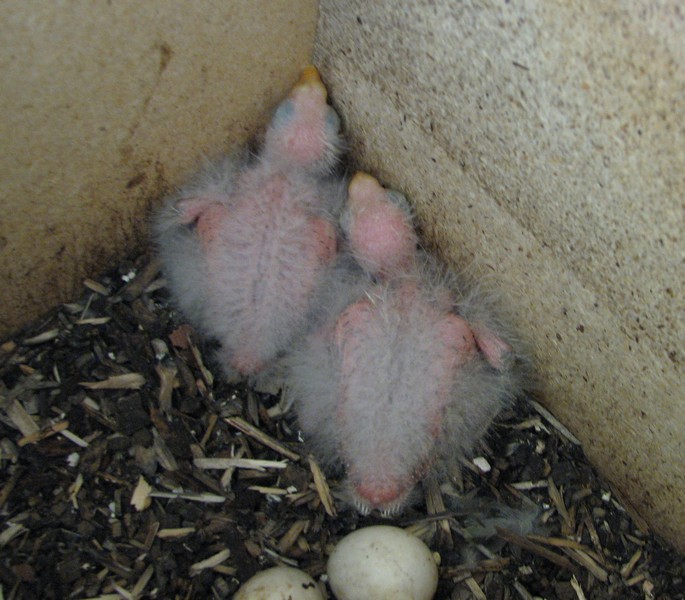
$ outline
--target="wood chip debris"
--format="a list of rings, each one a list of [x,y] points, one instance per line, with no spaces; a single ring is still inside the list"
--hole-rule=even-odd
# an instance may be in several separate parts
[[[564,529],[563,527],[561,532],[570,535],[575,529],[575,522],[568,511],[565,505],[562,494],[556,486],[552,478],[548,478],[547,483],[550,496],[556,508],[563,520]]]
[[[74,482],[69,486],[68,490],[69,494],[69,498],[72,504],[73,508],[77,510],[79,508],[78,503],[78,495],[83,485],[84,481],[83,474],[79,473],[76,478]]]
[[[89,442],[85,440],[73,433],[67,429],[65,429],[60,432],[61,436],[67,439],[76,445],[82,448],[86,448],[89,446]]]
[[[428,515],[438,515],[447,513],[443,497],[436,477],[431,475],[423,481],[426,501],[426,508]],[[454,547],[450,520],[447,518],[436,520],[433,530],[440,541],[440,545],[450,549]]]
[[[291,450],[281,443],[263,432],[240,417],[232,417],[225,420],[228,424],[238,429],[247,435],[282,455],[294,461],[298,461],[300,457],[297,453]]]
[[[61,421],[61,422],[50,424],[43,428],[28,435],[26,435],[18,440],[17,445],[21,447],[32,443],[36,443],[40,441],[64,431],[69,427],[69,421]]]
[[[109,290],[103,285],[97,281],[92,279],[88,278],[83,281],[84,286],[88,289],[94,292],[103,296],[109,296]]]
[[[299,519],[294,522],[283,536],[278,543],[278,550],[280,554],[286,554],[295,543],[308,525],[308,520]]]
[[[42,344],[51,341],[55,339],[59,336],[59,329],[53,329],[44,332],[35,336],[23,340],[23,344],[30,346],[35,345]]]
[[[642,549],[638,549],[627,563],[621,567],[620,572],[621,576],[625,579],[629,578],[639,560],[642,556]]]
[[[307,457],[308,462],[313,478],[315,487],[327,514],[331,517],[336,517],[337,514],[328,484],[326,478],[312,454]]]
[[[79,319],[75,321],[75,325],[103,325],[107,323],[111,320],[111,317],[100,317],[98,318],[89,318]]]
[[[212,342],[201,341],[168,301],[158,266],[142,258],[121,265],[115,272],[87,283],[82,297],[59,307],[0,346],[0,509],[5,519],[0,527],[0,585],[6,598],[230,598],[253,573],[276,564],[290,564],[306,570],[324,587],[327,556],[344,535],[361,527],[388,522],[406,527],[441,557],[439,589],[434,600],[539,598],[649,600],[681,600],[685,581],[685,562],[653,536],[622,497],[590,467],[576,438],[539,404],[521,400],[503,412],[476,452],[476,463],[464,459],[449,472],[450,489],[428,480],[399,520],[389,521],[374,513],[363,517],[343,502],[340,474],[326,473],[309,457],[284,397],[217,378]],[[473,528],[459,498],[475,502],[476,516],[480,500],[519,511],[523,505],[539,507],[533,532],[506,527],[491,538],[464,543],[462,536]]]
[[[86,388],[94,390],[108,390],[131,389],[135,390],[141,388],[146,382],[145,378],[143,375],[136,373],[128,373],[124,374],[111,376],[102,381],[88,382],[80,382],[80,385]]]
[[[195,466],[201,469],[219,469],[223,470],[231,468],[253,469],[262,472],[268,469],[285,469],[288,463],[285,461],[261,460],[257,459],[233,458],[196,458],[193,462]]]
[[[21,523],[17,523],[9,522],[6,529],[0,532],[0,548],[4,547],[9,543],[16,537],[22,534],[26,529]]]
[[[27,412],[21,403],[15,399],[9,405],[6,409],[6,414],[16,428],[26,437],[36,434],[41,430],[33,419]]]
[[[276,487],[272,487],[253,485],[248,488],[249,489],[265,495],[280,496],[284,496],[288,494],[288,490],[282,488]]]
[[[512,531],[504,529],[500,527],[496,527],[497,533],[501,538],[535,554],[567,570],[575,573],[577,570],[569,560],[562,556]]]
[[[573,589],[576,593],[578,600],[586,600],[586,597],[575,575],[573,575],[571,579],[571,585]]]
[[[469,576],[464,580],[469,589],[476,600],[488,600],[487,597],[483,591],[473,577]]]
[[[145,510],[150,507],[152,489],[143,476],[140,476],[137,484],[132,495],[130,503],[138,512]]]
[[[130,302],[139,297],[143,292],[147,290],[159,273],[161,268],[161,262],[156,257],[147,263],[141,270],[139,270],[134,278],[128,282],[120,292],[123,298]]]
[[[167,413],[171,412],[172,406],[172,397],[174,388],[176,384],[176,378],[178,371],[177,366],[166,366],[161,364],[156,366],[156,371],[159,376],[160,382],[160,388],[158,396],[158,400],[160,408],[163,412]]]
[[[150,497],[156,498],[189,500],[189,501],[212,504],[223,503],[227,500],[225,497],[214,494],[206,493],[197,493],[181,492],[175,493],[152,491]]]
[[[225,561],[230,557],[230,549],[225,549],[208,558],[193,564],[190,568],[190,576],[196,576],[204,570],[216,567]]]
[[[154,573],[154,567],[150,564],[145,570],[139,579],[134,586],[131,591],[132,596],[137,599],[141,597],[147,585],[152,577]]]
[[[186,537],[196,532],[197,531],[195,527],[184,527],[180,528],[175,528],[159,529],[156,535],[161,539],[178,539]]]
[[[570,548],[562,548],[562,551],[568,555],[572,560],[592,573],[599,581],[604,582],[608,581],[608,574],[606,570],[601,567],[584,551]]]
[[[580,446],[581,444],[577,437],[572,434],[568,428],[567,428],[559,421],[549,411],[536,401],[532,399],[529,399],[529,404],[541,415],[560,433],[570,442],[576,445]]]

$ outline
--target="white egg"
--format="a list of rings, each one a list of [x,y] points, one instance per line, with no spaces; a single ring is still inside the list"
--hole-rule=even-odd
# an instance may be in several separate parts
[[[308,574],[296,568],[279,566],[258,573],[243,584],[234,597],[234,600],[325,600],[316,583]]]
[[[431,600],[437,588],[438,578],[438,569],[432,554],[428,547],[419,539],[400,528],[389,526],[373,526],[358,530],[348,535],[340,541],[330,556],[327,569],[330,586],[338,600]]]

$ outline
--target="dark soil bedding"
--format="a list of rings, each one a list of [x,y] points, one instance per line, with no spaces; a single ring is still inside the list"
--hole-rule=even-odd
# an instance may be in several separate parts
[[[0,598],[229,598],[254,572],[278,564],[299,566],[325,585],[326,559],[338,539],[356,528],[385,521],[378,516],[361,517],[335,498],[335,477],[322,481],[288,413],[283,414],[279,398],[224,383],[212,374],[211,353],[171,309],[156,265],[144,257],[97,281],[86,281],[82,299],[60,307],[0,347]],[[425,485],[430,502],[417,505],[394,521],[417,532],[441,558],[438,598],[657,599],[685,599],[685,560],[649,533],[645,524],[631,517],[614,490],[593,471],[576,440],[537,403],[523,399],[499,417],[477,454],[480,460],[463,464],[456,486],[463,495],[473,494],[517,508],[537,506],[539,526],[528,536],[502,528],[488,541],[463,541],[471,528],[464,514],[444,509],[438,486]]]

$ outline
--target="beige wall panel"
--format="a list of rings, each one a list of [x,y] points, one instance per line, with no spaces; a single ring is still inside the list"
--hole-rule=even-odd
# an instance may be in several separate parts
[[[657,532],[685,551],[685,383],[683,375],[685,326],[685,24],[678,0],[617,2],[462,2],[420,0],[409,3],[323,0],[315,56],[334,100],[344,116],[354,156],[386,184],[406,192],[413,201],[424,234],[450,260],[489,276],[514,308],[518,326],[529,336],[541,377],[545,403],[576,433],[593,462]]]
[[[149,202],[173,188],[201,159],[248,137],[264,120],[310,59],[316,21],[315,0],[197,1],[137,2],[132,0],[53,2],[11,0],[3,3],[0,24],[0,70],[3,92],[0,96],[0,199],[4,211],[0,224],[0,307],[0,338],[77,292],[82,277],[112,266],[126,253],[143,246]]]

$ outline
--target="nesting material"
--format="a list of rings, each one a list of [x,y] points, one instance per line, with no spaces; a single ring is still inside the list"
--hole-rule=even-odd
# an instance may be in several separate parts
[[[582,450],[528,403],[520,403],[501,414],[476,452],[493,467],[486,473],[467,461],[453,478],[458,487],[431,489],[431,513],[422,501],[391,521],[361,516],[339,499],[340,481],[330,476],[326,481],[338,517],[329,516],[314,481],[307,454],[289,415],[269,416],[281,399],[253,392],[253,411],[248,411],[248,390],[202,374],[216,369],[206,358],[212,349],[197,343],[194,333],[185,328],[192,345],[173,345],[182,324],[156,279],[133,299],[125,299],[122,274],[145,272],[149,258],[142,257],[97,280],[112,292],[106,297],[85,288],[83,297],[73,299],[81,311],[60,307],[0,347],[0,503],[4,524],[0,533],[0,577],[6,597],[91,598],[156,591],[157,597],[232,597],[243,582],[269,565],[289,564],[305,571],[321,586],[329,556],[344,535],[367,526],[392,523],[417,533],[440,558],[437,600],[470,596],[478,587],[487,598],[552,597],[576,598],[572,576],[587,598],[679,598],[685,579],[684,560],[633,520],[614,490],[593,471]],[[494,533],[491,539],[466,545],[464,540],[478,524],[461,511],[450,509],[456,491],[517,508],[535,504],[541,525],[534,535]],[[66,420],[70,431],[88,444],[83,448],[60,433],[19,446],[23,433],[7,414],[16,401],[39,431]],[[147,382],[139,389],[86,389],[78,382],[103,380],[125,373],[140,373]],[[155,367],[172,363],[178,370],[168,414],[159,407],[160,380]],[[244,458],[261,462],[222,471],[195,466],[198,451],[204,459]],[[140,510],[130,503],[141,477],[150,485],[150,505]],[[179,467],[171,472],[159,459],[155,436],[162,438]],[[230,549],[226,560],[190,576],[192,565]],[[41,344],[26,345],[24,341],[56,328],[58,336]],[[74,325],[78,318],[111,318],[100,325]],[[165,340],[170,354],[160,355],[156,340]],[[224,474],[232,471],[229,487],[223,485]],[[270,461],[287,464],[285,468],[270,468]],[[282,492],[262,493],[254,487]],[[76,452],[79,462],[67,460]]]

